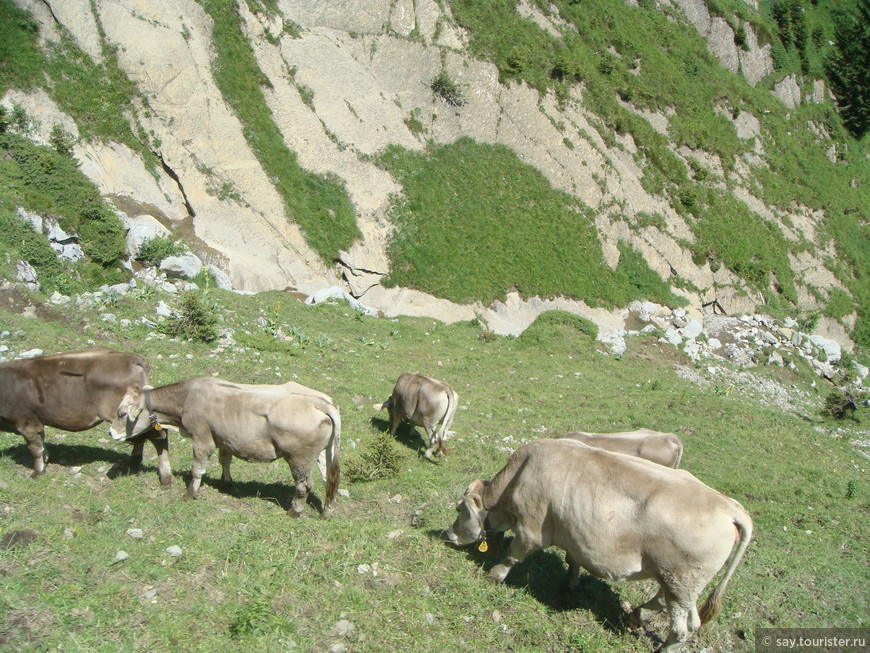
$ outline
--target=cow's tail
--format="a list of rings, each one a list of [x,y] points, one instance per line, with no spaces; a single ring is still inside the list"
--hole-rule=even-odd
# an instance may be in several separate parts
[[[444,443],[455,416],[458,406],[458,394],[449,387],[447,394],[448,400],[448,407],[438,431],[437,445],[437,450],[446,455],[447,453]]]
[[[753,528],[752,520],[746,511],[735,501],[737,509],[733,517],[733,522],[739,534],[739,544],[723,577],[708,597],[699,612],[699,616],[702,625],[713,619],[721,609],[721,597],[724,592],[729,581],[746,550],[751,539]]]
[[[341,432],[341,420],[338,408],[330,403],[329,409],[325,411],[332,422],[332,434],[329,442],[324,450],[320,455],[318,461],[326,488],[326,494],[322,515],[327,516],[332,510],[339,487],[340,473],[340,465],[339,461]]]
[[[679,468],[684,451],[684,447],[682,442],[680,438],[675,436],[674,440],[674,444],[676,451],[676,457],[674,463],[672,467],[675,469]]]

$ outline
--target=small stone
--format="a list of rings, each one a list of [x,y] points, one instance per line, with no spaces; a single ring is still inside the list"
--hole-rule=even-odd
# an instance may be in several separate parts
[[[74,528],[70,527],[66,527],[63,532],[64,534],[64,538],[67,539],[73,539],[76,535]]]
[[[143,592],[139,596],[140,599],[145,600],[149,600],[153,599],[157,596],[158,590],[150,586],[146,586]]]
[[[126,535],[134,539],[142,539],[144,536],[143,530],[139,528],[131,528],[126,531]]]
[[[339,637],[345,637],[349,635],[355,631],[355,627],[350,621],[343,619],[335,624],[331,632],[334,636]]]
[[[499,610],[494,610],[491,615],[494,622],[499,623],[501,620],[502,616]]]
[[[178,545],[173,545],[165,549],[166,553],[171,557],[176,558],[182,556],[182,550]]]
[[[429,625],[433,625],[435,621],[435,616],[431,613],[426,613],[424,617],[427,624]]]
[[[339,489],[338,491],[338,495],[344,498],[349,498],[350,494],[348,490],[344,489]]]
[[[116,562],[120,562],[129,558],[129,554],[122,550],[120,550],[116,552],[115,556],[115,560]]]

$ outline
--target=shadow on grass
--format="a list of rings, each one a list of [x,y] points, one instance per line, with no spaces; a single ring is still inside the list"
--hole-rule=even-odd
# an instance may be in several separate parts
[[[266,483],[254,481],[234,481],[226,483],[217,478],[212,478],[205,474],[202,479],[202,485],[206,485],[224,494],[233,496],[242,499],[257,498],[277,505],[285,511],[290,509],[296,491],[292,476],[287,469],[288,479],[286,483],[278,482]],[[322,514],[323,508],[322,499],[313,491],[308,494],[306,503],[314,508],[318,513]],[[189,483],[190,475],[185,474],[185,484]]]
[[[606,582],[587,574],[581,575],[577,590],[570,590],[567,583],[567,568],[562,553],[554,548],[533,553],[513,568],[504,582],[508,586],[525,590],[540,603],[557,612],[579,610],[588,610],[601,625],[613,633],[623,633],[627,628],[627,614],[620,603],[619,596]],[[442,541],[445,545],[465,554],[466,559],[487,572],[502,560],[509,544],[509,537],[486,552],[480,552],[476,546],[455,547],[447,539],[445,529],[431,529],[426,532],[431,539]]]
[[[106,474],[108,478],[113,479],[126,474],[149,472],[157,473],[157,466],[143,464],[131,466],[130,453],[106,448],[87,445],[73,445],[57,442],[47,441],[45,447],[48,454],[48,463],[47,474],[51,474],[51,465],[58,465],[64,467],[84,466],[92,463],[103,462],[113,465]],[[0,451],[0,456],[7,456],[15,463],[32,470],[33,466],[33,458],[23,441],[20,445],[13,445]]]
[[[408,423],[403,421],[396,430],[395,441],[422,456],[427,447],[427,440],[415,427]],[[387,432],[390,426],[389,421],[378,417],[373,417],[370,421],[373,427],[382,432]]]

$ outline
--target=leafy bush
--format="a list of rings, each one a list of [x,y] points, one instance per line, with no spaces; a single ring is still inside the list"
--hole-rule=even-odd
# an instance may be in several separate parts
[[[49,138],[49,142],[53,149],[59,153],[68,156],[72,156],[72,149],[75,143],[73,136],[69,133],[59,124],[55,124],[52,128]]]
[[[446,70],[442,70],[433,80],[430,86],[433,92],[452,106],[462,106],[466,102],[459,86],[449,75]]]
[[[862,404],[868,397],[866,392],[852,389],[835,388],[825,399],[822,414],[828,417],[832,417],[837,420],[854,419],[854,414]]]
[[[136,256],[137,259],[142,261],[156,268],[166,257],[179,255],[184,253],[188,250],[183,243],[176,241],[169,237],[155,238],[142,244]]]
[[[213,307],[207,306],[200,294],[195,292],[189,292],[183,296],[178,315],[160,324],[161,331],[167,335],[183,339],[208,343],[217,339],[217,326],[218,320],[213,311]]]
[[[345,465],[345,476],[351,482],[361,482],[384,478],[391,478],[397,476],[400,470],[401,457],[395,447],[393,439],[388,432],[379,432],[373,438],[368,448],[357,458],[349,460]]]

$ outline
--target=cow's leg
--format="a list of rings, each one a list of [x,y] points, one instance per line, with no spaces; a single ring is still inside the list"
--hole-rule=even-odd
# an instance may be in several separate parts
[[[664,589],[660,587],[657,593],[647,602],[635,608],[629,617],[629,625],[634,628],[640,627],[644,623],[648,621],[657,613],[666,609],[667,605],[665,599]]]
[[[184,499],[197,499],[202,477],[206,469],[209,457],[213,453],[215,446],[213,439],[209,437],[203,441],[194,436],[193,439],[193,460],[191,470],[191,479]]]
[[[670,614],[671,627],[670,632],[664,644],[661,649],[661,653],[678,653],[682,648],[689,635],[688,621],[689,615],[692,611],[691,606],[682,601],[673,599],[668,601],[668,610]]]
[[[436,443],[437,431],[429,425],[424,423],[423,427],[428,437],[428,446],[424,453],[424,457],[428,460],[433,461],[435,452],[437,451]]]
[[[308,496],[313,486],[310,473],[310,467],[307,469],[300,468],[287,459],[295,482],[295,496],[291,502],[291,506],[287,511],[287,515],[294,518],[299,517],[304,511]]]
[[[579,587],[580,579],[580,570],[581,566],[574,559],[569,552],[566,552],[566,561],[568,566],[567,581],[568,588],[571,590],[575,590]]]
[[[142,465],[144,455],[144,439],[132,440],[132,448],[129,465],[129,470],[132,472],[140,469]]]
[[[395,437],[398,428],[401,423],[402,419],[398,412],[391,409],[389,409],[390,431],[390,436]]]
[[[504,561],[492,568],[487,575],[487,579],[495,583],[499,583],[503,582],[515,564],[522,561],[531,553],[542,548],[539,538],[531,535],[530,531],[518,527],[516,534],[508,548],[507,556]]]
[[[18,430],[26,440],[28,449],[33,458],[33,470],[32,477],[35,478],[45,473],[48,459],[44,444],[45,440],[45,436],[44,427],[40,424],[32,424],[28,425],[18,425]]]
[[[233,457],[233,454],[228,450],[221,448],[219,451],[219,459],[222,469],[222,474],[221,479],[222,483],[228,485],[232,483],[231,470],[231,465]]]
[[[158,474],[161,486],[166,487],[171,485],[173,481],[168,449],[169,449],[169,441],[168,436],[164,435],[160,437],[151,438],[151,441],[156,451],[158,460]]]

